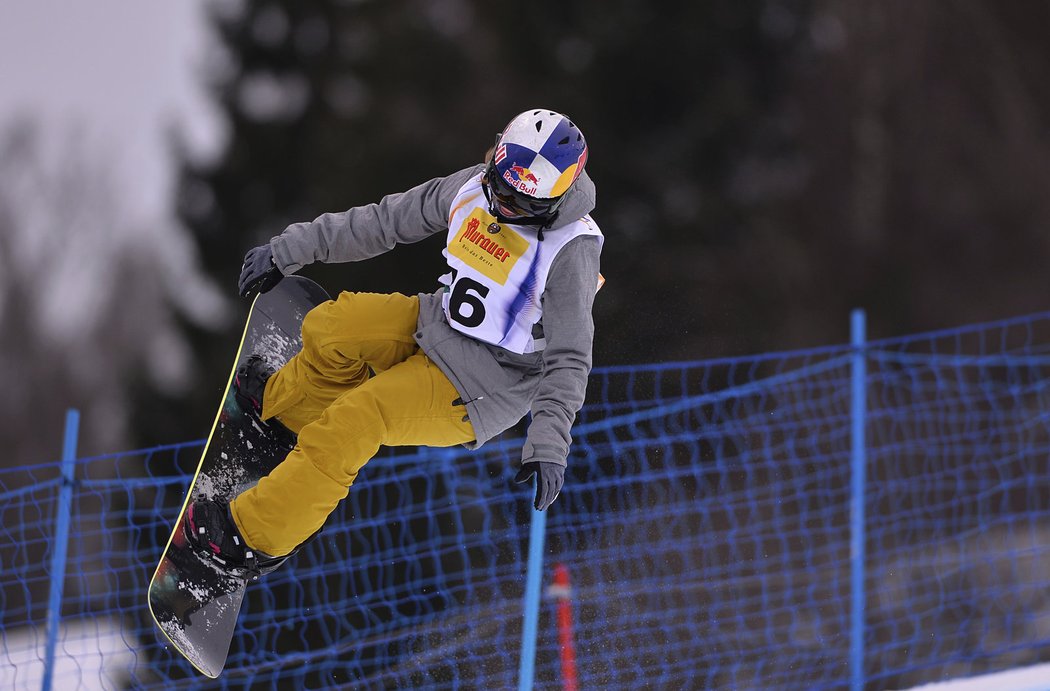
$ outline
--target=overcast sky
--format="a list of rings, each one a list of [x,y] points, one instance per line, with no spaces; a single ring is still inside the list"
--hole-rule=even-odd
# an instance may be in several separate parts
[[[198,77],[204,65],[209,40],[202,17],[203,0],[92,0],[83,3],[64,0],[0,0],[0,127],[19,113],[29,113],[44,124],[54,144],[75,127],[83,127],[89,150],[106,152],[118,179],[131,193],[124,198],[129,213],[149,217],[167,208],[171,171],[164,138],[167,126],[179,125],[198,152],[213,150],[221,136],[219,122],[207,102]]]
[[[28,116],[41,125],[44,160],[32,160],[42,175],[12,176],[5,191],[19,205],[13,209],[16,233],[5,246],[16,255],[19,273],[6,280],[37,281],[47,289],[30,292],[40,337],[77,345],[69,351],[83,363],[96,354],[95,370],[111,372],[113,380],[136,359],[126,354],[136,348],[147,352],[155,380],[188,382],[189,352],[171,314],[173,307],[196,323],[216,325],[231,315],[228,298],[234,293],[235,276],[219,287],[202,274],[195,244],[174,220],[170,204],[174,167],[170,155],[170,130],[177,126],[196,153],[214,152],[222,138],[222,122],[208,102],[201,77],[212,43],[203,16],[204,0],[0,0],[0,131],[18,116]],[[133,251],[142,266],[148,266],[154,285],[138,294],[137,307],[151,325],[147,338],[121,344],[121,358],[100,350],[105,345],[86,343],[82,335],[100,333],[95,326],[117,317],[106,311],[125,286],[118,285],[113,257],[127,257]],[[69,194],[56,203],[55,195],[69,191],[53,182],[55,170],[95,176],[75,192],[100,195],[97,204]],[[93,419],[100,429],[106,416],[119,418],[101,438],[116,446],[125,398],[107,399],[101,394],[92,400],[108,412]],[[54,189],[42,191],[36,180],[51,181]],[[29,348],[15,351],[28,362],[33,355]]]

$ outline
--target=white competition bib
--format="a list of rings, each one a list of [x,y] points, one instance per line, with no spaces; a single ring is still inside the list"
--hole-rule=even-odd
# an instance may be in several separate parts
[[[542,317],[541,298],[552,263],[560,250],[571,240],[582,235],[596,235],[601,243],[603,237],[598,227],[589,216],[557,228],[545,230],[543,242],[538,241],[537,227],[498,223],[490,213],[479,174],[463,186],[452,203],[446,248],[443,253],[451,270],[439,280],[450,289],[443,295],[443,308],[449,323],[454,329],[479,340],[522,354],[543,349],[532,337],[533,327]]]

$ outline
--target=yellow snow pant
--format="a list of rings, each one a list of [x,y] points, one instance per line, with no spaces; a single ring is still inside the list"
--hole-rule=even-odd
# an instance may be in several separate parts
[[[298,445],[270,474],[230,503],[234,521],[249,546],[270,556],[285,555],[317,531],[344,497],[359,472],[382,445],[446,447],[473,441],[476,436],[457,392],[443,372],[420,350],[413,337],[419,312],[418,297],[344,292],[336,299],[312,309],[303,320],[303,349],[269,379],[263,395],[263,419],[275,418],[298,435]]]

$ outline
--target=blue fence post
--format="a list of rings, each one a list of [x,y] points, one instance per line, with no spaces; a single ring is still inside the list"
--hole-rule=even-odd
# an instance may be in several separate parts
[[[519,691],[531,691],[534,682],[536,649],[542,578],[545,535],[546,511],[539,511],[532,508],[524,606],[524,617],[519,669]]]
[[[61,467],[62,479],[56,516],[56,529],[52,548],[50,588],[47,629],[47,634],[42,691],[50,691],[52,687],[55,653],[60,625],[62,601],[68,544],[79,425],[79,412],[75,409],[69,409],[66,416],[62,463]]]
[[[866,316],[863,309],[854,309],[851,314],[851,344],[853,348],[851,371],[851,484],[850,527],[851,595],[850,630],[850,691],[863,691],[865,677],[864,672],[865,594],[865,495],[867,458],[865,433],[866,413]]]

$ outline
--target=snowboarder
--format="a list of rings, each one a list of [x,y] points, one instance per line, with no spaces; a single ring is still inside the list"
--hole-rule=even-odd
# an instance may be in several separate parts
[[[238,285],[243,296],[265,291],[309,263],[361,261],[437,233],[446,233],[445,255],[450,271],[439,278],[441,289],[414,297],[346,292],[308,312],[302,325],[303,349],[277,372],[270,372],[262,358],[251,358],[237,373],[235,385],[242,404],[287,439],[291,452],[269,475],[228,504],[198,500],[187,507],[186,536],[199,549],[232,565],[274,560],[290,553],[319,529],[381,445],[477,448],[532,412],[516,483],[536,477],[535,509],[547,510],[562,488],[573,420],[583,403],[590,366],[593,330],[592,303],[600,281],[599,258],[604,236],[589,215],[595,203],[595,186],[584,170],[589,151],[583,134],[566,115],[537,108],[517,115],[500,134],[484,162],[368,205],[291,225],[268,243],[247,252]]]

